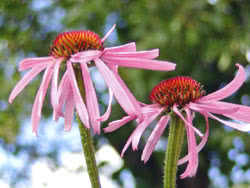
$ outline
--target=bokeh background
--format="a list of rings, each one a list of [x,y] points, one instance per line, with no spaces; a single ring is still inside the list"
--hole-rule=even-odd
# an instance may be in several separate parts
[[[0,188],[19,188],[66,187],[73,186],[77,188],[90,186],[86,171],[86,167],[82,153],[78,128],[75,123],[71,132],[64,132],[62,119],[58,124],[53,121],[51,116],[52,112],[48,96],[47,95],[39,130],[39,137],[34,136],[31,131],[30,115],[33,101],[41,79],[41,74],[23,91],[11,105],[7,102],[9,93],[25,72],[18,72],[18,63],[25,57],[47,56],[49,52],[49,46],[58,33],[70,30],[90,29],[103,36],[113,24],[117,24],[116,29],[106,42],[106,47],[136,41],[138,50],[160,48],[160,59],[177,63],[177,70],[173,72],[162,72],[124,68],[119,68],[119,73],[138,100],[149,104],[148,95],[152,88],[162,80],[178,75],[184,75],[191,76],[202,83],[207,93],[213,92],[232,80],[237,70],[235,63],[241,63],[247,70],[247,80],[240,90],[226,101],[250,105],[250,86],[249,82],[250,70],[250,4],[248,0],[205,0],[195,1],[185,0],[181,1],[169,0],[118,0],[114,1],[94,0],[0,0]],[[217,122],[210,120],[210,136],[207,145],[199,154],[200,162],[196,177],[182,180],[177,179],[178,188],[245,188],[250,187],[250,157],[249,134],[233,130]],[[158,188],[162,186],[162,171],[168,131],[166,130],[149,161],[145,164],[139,160],[145,142],[151,131],[152,127],[144,134],[138,152],[133,152],[130,148],[122,159],[119,154],[136,124],[131,123],[116,132],[94,136],[98,163],[101,175],[101,182],[104,188]],[[93,67],[92,74],[100,101],[102,112],[105,110],[108,98],[107,89],[100,76]],[[122,117],[124,113],[114,101],[111,121]],[[194,124],[203,131],[205,126],[204,119],[197,115]],[[179,168],[179,174],[185,169],[185,165]],[[104,122],[103,127],[108,125]]]

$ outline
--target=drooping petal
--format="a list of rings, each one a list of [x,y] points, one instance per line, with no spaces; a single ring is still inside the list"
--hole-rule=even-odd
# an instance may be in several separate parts
[[[104,52],[103,57],[107,56],[108,57],[121,58],[119,57],[124,58],[138,58],[149,59],[153,59],[159,56],[159,51],[158,49],[155,49],[146,51],[132,52],[111,52],[107,54],[107,53],[105,54]]]
[[[133,105],[135,110],[133,114],[134,116],[135,112],[137,116],[137,120],[140,121],[142,120],[141,108],[140,103],[139,104],[135,97],[130,91],[129,89],[121,78],[118,72],[118,65],[107,65],[108,68],[112,71],[116,78],[119,83],[125,91],[126,94],[132,102],[131,102]],[[116,99],[118,100],[117,97]]]
[[[196,148],[197,153],[199,153],[205,145],[207,142],[209,134],[209,126],[208,117],[206,116],[204,116],[206,121],[206,130],[204,136],[203,136],[201,141],[197,147]],[[189,152],[188,155],[187,155],[178,161],[178,165],[184,164],[186,162],[190,160],[191,156],[191,155]]]
[[[191,123],[186,120],[178,109],[176,104],[174,104],[173,107],[173,111],[182,119],[185,124],[189,126],[201,137],[203,137],[203,134],[197,129],[193,126],[192,125]]]
[[[236,65],[239,69],[235,77],[231,82],[221,89],[206,96],[200,98],[197,102],[208,102],[217,101],[225,98],[231,95],[239,89],[244,82],[246,77],[245,75],[245,71],[243,67],[239,64],[236,64]]]
[[[106,55],[110,53],[125,52],[136,52],[136,46],[135,42],[132,42],[127,44],[114,47],[105,48],[104,51],[103,55],[104,54]]]
[[[224,124],[232,128],[242,131],[246,132],[250,131],[250,124],[244,124],[232,122],[223,120],[209,113],[207,113],[207,116],[220,122],[223,124]]]
[[[184,173],[180,176],[182,179],[187,177],[191,177],[195,176],[198,166],[199,159],[198,158],[198,154],[196,148],[197,147],[196,142],[195,133],[193,129],[188,125],[185,124],[187,136],[188,144],[188,153],[190,156],[188,163],[188,164]],[[187,114],[187,120],[193,127],[192,122],[192,116],[190,110],[187,108],[185,108],[185,110]]]
[[[73,93],[69,93],[69,94],[66,100],[65,113],[65,129],[63,130],[67,131],[70,131],[72,126],[73,119],[74,113],[74,106]]]
[[[48,87],[53,74],[53,68],[54,64],[51,64],[46,70],[43,76],[43,78],[40,87],[38,91],[33,105],[31,118],[32,126],[32,130],[37,136],[37,132],[42,110],[44,99],[45,98]]]
[[[102,60],[106,62],[107,63],[121,66],[126,67],[138,68],[145,69],[156,70],[163,71],[167,71],[174,70],[176,65],[173,63],[165,61],[153,60],[138,58],[112,57],[106,56],[102,56]]]
[[[21,61],[19,65],[19,71],[21,71],[29,69],[35,67],[39,65],[44,65],[46,67],[50,64],[54,62],[56,59],[53,57],[40,57],[38,58],[27,58]]]
[[[133,136],[133,132],[129,137],[124,147],[123,148],[122,152],[121,153],[121,157],[125,156],[124,155],[124,154],[130,145],[132,141]]]
[[[70,82],[68,76],[68,71],[67,69],[63,76],[60,83],[56,98],[56,102],[54,107],[53,118],[56,122],[60,116],[62,117],[64,116],[62,111],[63,105],[70,94],[71,93],[73,92],[71,86],[70,87]]]
[[[113,31],[115,29],[116,25],[115,23],[112,27],[102,39],[101,41],[104,42],[109,36]]]
[[[190,102],[188,106],[189,106],[190,109],[200,112],[198,111],[212,112],[210,113],[222,114],[227,113],[229,114],[237,112],[239,108],[235,106],[234,107],[230,106],[225,107],[221,105],[222,106],[216,106],[212,103],[205,103],[201,104],[195,103]]]
[[[138,125],[133,134],[134,134],[132,140],[132,146],[133,150],[137,150],[138,145],[141,137],[144,131],[153,120],[156,119],[157,115],[158,117],[159,115],[162,111],[163,110],[159,110],[159,111],[147,118],[142,121],[142,123]]]
[[[96,94],[91,78],[87,65],[88,64],[82,63],[84,64],[81,64],[82,75],[84,82],[85,88],[85,92],[86,100],[88,111],[93,129],[94,133],[100,134],[100,121],[96,120],[100,117],[99,106]]]
[[[69,72],[68,71],[68,76],[71,86],[73,93],[74,99],[74,103],[78,114],[83,124],[88,128],[90,128],[89,123],[89,119],[87,109],[84,103],[77,84],[73,68],[70,61],[68,61],[67,64],[67,68]]]
[[[101,122],[105,121],[110,117],[112,106],[113,96],[113,92],[109,87],[109,101],[107,109],[105,113],[99,118],[97,120]]]
[[[58,59],[55,63],[53,75],[51,86],[51,103],[54,108],[56,102],[56,98],[58,86],[58,80],[59,72],[61,61],[60,59],[58,62]]]
[[[13,103],[12,102],[17,95],[25,88],[28,83],[29,85],[29,82],[33,80],[35,76],[36,76],[43,70],[48,67],[51,67],[49,66],[54,64],[47,65],[49,64],[42,64],[44,65],[39,65],[33,68],[20,80],[12,91],[9,98],[9,103]]]
[[[86,63],[91,61],[99,57],[102,53],[102,51],[96,50],[89,50],[87,51],[79,52],[71,56],[70,61],[73,63]]]
[[[99,71],[100,72],[109,88],[114,92],[114,96],[115,96],[118,102],[127,114],[132,115],[136,115],[139,117],[141,116],[140,111],[140,107],[135,98],[126,86],[119,76],[115,71],[111,71],[100,59],[96,59],[95,62],[96,62],[96,66]]]
[[[138,144],[141,137],[143,133],[148,126],[162,111],[158,111],[156,112],[155,113],[155,114],[143,120],[136,128],[130,136],[127,141],[122,151],[121,156],[123,157],[124,154],[127,149],[132,142],[132,148],[133,150],[137,150]]]
[[[114,121],[110,123],[109,122],[109,126],[105,128],[104,129],[105,132],[111,132],[118,129],[119,128],[126,124],[132,120],[133,120],[137,117],[133,116],[126,116],[122,118],[122,119]]]
[[[245,122],[250,123],[250,115],[249,117],[250,107],[248,106],[247,106],[235,104],[225,102],[221,102],[220,101],[216,102],[212,102],[211,105],[214,105],[216,107],[233,108],[237,108],[238,110],[236,112],[232,113],[226,113],[226,112],[221,115],[223,115],[234,120],[242,121]]]
[[[155,147],[166,127],[170,118],[169,116],[162,116],[158,123],[151,134],[147,142],[145,147],[144,148],[141,158],[142,162],[143,160],[145,164],[146,163],[151,155]]]

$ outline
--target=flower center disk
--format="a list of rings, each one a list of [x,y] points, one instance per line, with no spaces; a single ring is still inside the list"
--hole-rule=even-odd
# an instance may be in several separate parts
[[[73,54],[77,53],[78,52],[89,50],[102,50],[104,49],[103,42],[102,43],[100,36],[95,33],[91,31],[70,31],[68,32],[60,33],[53,42],[51,46],[50,47],[50,52],[52,56],[57,57],[63,57],[68,58]]]
[[[169,109],[170,108],[175,104],[179,105],[179,106],[183,107],[190,102],[193,102],[201,97],[205,95],[205,90],[203,90],[203,86],[199,85],[201,84],[195,80],[191,79],[193,78],[183,76],[179,76],[179,77],[170,78],[170,79],[163,81],[152,89],[151,93],[149,99],[150,97],[151,102],[161,104],[159,105],[165,106]]]

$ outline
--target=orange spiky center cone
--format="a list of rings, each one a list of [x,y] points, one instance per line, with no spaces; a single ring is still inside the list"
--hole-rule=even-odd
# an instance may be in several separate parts
[[[59,34],[53,42],[51,46],[50,47],[50,55],[51,55],[55,57],[63,57],[68,58],[73,54],[74,54],[78,52],[89,50],[103,50],[104,48],[103,43],[100,37],[95,33],[91,31],[70,31],[68,32],[64,32]]]
[[[161,104],[159,105],[166,106],[168,110],[169,109],[175,104],[176,104],[181,107],[183,107],[187,104],[196,100],[205,95],[205,91],[199,82],[189,77],[181,76],[178,77],[170,78],[170,79],[163,81],[152,89],[152,90],[149,97],[151,102]]]

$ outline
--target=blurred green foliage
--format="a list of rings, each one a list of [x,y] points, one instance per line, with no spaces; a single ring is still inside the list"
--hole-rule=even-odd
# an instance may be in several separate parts
[[[91,29],[102,36],[109,27],[116,23],[117,40],[106,44],[107,46],[127,43],[131,41],[135,41],[139,50],[145,50],[155,48],[160,48],[160,59],[168,60],[177,63],[177,71],[169,72],[162,72],[124,68],[120,68],[120,74],[139,101],[149,103],[148,95],[152,88],[160,81],[176,75],[188,75],[204,84],[207,94],[217,89],[232,80],[236,71],[235,62],[240,63],[249,69],[250,53],[250,4],[248,0],[228,0],[188,1],[160,0],[156,1],[136,0],[119,0],[115,1],[93,0],[89,1],[65,0],[46,1],[26,0],[1,0],[0,5],[0,81],[1,85],[0,100],[0,136],[4,147],[14,143],[14,153],[18,153],[19,148],[15,138],[19,133],[20,127],[25,119],[29,118],[33,101],[41,79],[39,78],[32,82],[10,106],[7,101],[10,91],[22,76],[18,71],[18,62],[26,57],[37,56],[47,56],[49,52],[48,47],[58,33],[68,30],[81,29]],[[210,125],[211,129],[209,141],[200,154],[200,161],[199,170],[195,178],[182,180],[178,180],[178,186],[182,188],[189,187],[217,187],[213,183],[213,177],[209,177],[209,170],[218,167],[223,175],[228,178],[228,186],[233,187],[250,187],[249,181],[237,186],[232,179],[232,168],[237,165],[235,161],[229,159],[228,151],[234,147],[234,137],[241,138],[246,147],[240,152],[250,154],[250,148],[247,144],[249,139],[249,134],[235,131],[225,131],[222,125],[211,120]],[[144,165],[140,160],[140,155],[145,142],[143,140],[138,152],[127,151],[124,158],[125,164],[124,169],[130,169],[136,179],[136,187],[141,188],[161,187],[162,181],[162,172],[164,153],[160,151],[154,152],[148,163]],[[104,137],[120,152],[133,128],[132,123],[113,133],[96,136],[96,142]],[[227,100],[231,102],[250,105],[249,96],[250,85],[248,79],[243,87],[234,95]],[[124,113],[118,105],[114,105],[111,120],[120,118]],[[43,111],[43,118],[51,118],[51,109],[48,96]],[[204,120],[198,115],[194,125],[204,130]],[[119,171],[112,176],[119,183]],[[245,171],[249,170],[249,162],[241,168]],[[28,146],[26,151],[38,158]],[[180,167],[181,172],[185,167]]]

